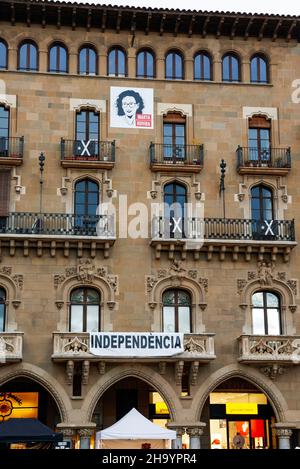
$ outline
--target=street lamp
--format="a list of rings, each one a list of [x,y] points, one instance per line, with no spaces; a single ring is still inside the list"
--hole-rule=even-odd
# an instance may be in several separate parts
[[[42,212],[42,205],[43,187],[43,175],[45,160],[45,156],[42,152],[39,157],[40,176],[40,206],[39,211],[41,215]]]
[[[220,172],[221,170],[220,180],[219,193],[221,197],[221,193],[222,194],[223,200],[223,217],[225,220],[225,182],[226,164],[223,158],[220,164]]]

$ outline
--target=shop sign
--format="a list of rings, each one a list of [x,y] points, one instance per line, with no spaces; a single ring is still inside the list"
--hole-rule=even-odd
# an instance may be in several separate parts
[[[236,403],[228,402],[230,403],[226,403],[226,414],[230,414],[239,415],[237,414],[245,415],[249,414],[253,415],[258,414],[258,404],[256,403]]]
[[[126,333],[119,332],[111,333],[104,333],[90,332],[90,352],[94,355],[105,357],[143,357],[147,358],[152,357],[160,357],[173,356],[184,352],[183,339],[183,333],[138,333],[134,332]]]

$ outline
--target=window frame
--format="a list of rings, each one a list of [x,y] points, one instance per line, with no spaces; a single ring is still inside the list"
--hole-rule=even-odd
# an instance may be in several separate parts
[[[222,80],[223,82],[232,83],[238,83],[242,81],[241,78],[241,63],[239,55],[234,52],[228,52],[223,55],[222,60]],[[224,78],[224,60],[229,57],[229,77],[228,79]],[[233,73],[233,67],[232,60],[233,58],[237,60],[237,67],[238,75],[237,79],[233,79],[232,77]]]
[[[96,48],[93,46],[88,44],[84,44],[79,48],[78,53],[78,65],[77,69],[78,75],[89,76],[97,76],[98,74],[98,54]],[[91,73],[90,71],[81,72],[80,69],[80,55],[82,51],[83,51],[86,50],[94,52],[95,56],[95,73]],[[90,60],[90,54],[87,54],[85,60],[86,70],[90,69],[89,68]]]
[[[30,39],[26,39],[21,42],[18,47],[18,52],[17,63],[18,71],[29,71],[34,72],[39,71],[39,50],[38,46],[34,41]],[[36,51],[36,68],[31,68],[30,65],[30,61],[31,57],[30,52],[30,46],[34,47]],[[21,57],[20,52],[21,54],[21,48],[24,47],[25,45],[27,49],[26,52],[26,66],[25,68],[21,67]]]
[[[256,53],[251,57],[250,62],[250,82],[253,83],[266,84],[270,83],[270,76],[269,61],[264,54]],[[261,80],[260,78],[261,72],[260,68],[261,68],[260,60],[262,60],[265,62],[266,70],[266,80]],[[257,80],[253,79],[252,76],[252,63],[253,59],[257,61],[256,65],[257,69]]]
[[[2,67],[0,62],[0,70],[8,70],[8,62],[9,56],[8,58],[9,53],[8,55],[9,50],[8,49],[8,45],[6,41],[2,38],[0,38],[0,43],[4,45],[5,49],[5,55],[6,53],[5,61],[5,65]]]
[[[1,285],[0,286],[0,292],[3,291],[4,293],[4,298],[2,302],[0,294],[0,305],[3,305],[3,319],[2,326],[0,322],[0,333],[6,331],[6,325],[7,307],[7,292],[5,288]]]
[[[170,306],[174,307],[174,333],[180,333],[179,328],[179,308],[180,306],[178,301],[179,295],[180,292],[184,292],[189,298],[189,306],[188,304],[189,312],[189,321],[190,331],[184,333],[192,333],[193,329],[192,318],[192,298],[191,294],[188,290],[181,288],[177,289],[172,288],[168,288],[163,291],[162,296],[162,326],[163,332],[167,332],[165,331],[164,330],[164,309],[166,306],[170,307]],[[165,305],[164,302],[164,295],[169,292],[174,292],[174,305]]]
[[[177,49],[171,49],[166,53],[165,58],[165,79],[172,80],[183,80],[185,79],[184,58],[184,57],[181,51]],[[174,76],[176,73],[176,56],[180,57],[181,61],[181,77],[178,77]],[[172,72],[171,76],[167,76],[167,60],[170,55],[172,56]]]
[[[72,289],[70,293],[69,318],[68,324],[70,334],[72,333],[71,329],[72,317],[72,306],[82,306],[82,329],[81,333],[88,333],[87,328],[87,307],[89,304],[94,305],[93,303],[89,303],[85,300],[87,300],[87,294],[88,290],[93,290],[97,292],[99,301],[97,305],[98,307],[98,330],[97,332],[101,331],[101,295],[98,289],[93,287],[86,286],[78,287]],[[83,297],[84,299],[82,303],[76,302],[78,303],[72,302],[72,294],[78,290],[83,290]],[[73,334],[80,333],[78,332],[74,331]]]
[[[282,303],[280,294],[271,290],[258,290],[253,292],[251,296],[251,317],[252,331],[253,335],[264,335],[266,336],[275,334],[269,334],[268,327],[268,309],[278,310],[279,326],[279,336],[283,334],[282,307]],[[253,309],[263,309],[264,328],[265,334],[254,334],[253,329]],[[253,306],[253,296],[257,293],[263,293],[263,307]],[[268,292],[277,298],[278,302],[278,307],[268,307],[267,300],[267,296]]]
[[[53,73],[65,73],[65,74],[69,73],[69,52],[67,47],[64,43],[57,41],[58,42],[54,42],[49,46],[48,51],[48,72]],[[58,70],[57,65],[59,64],[60,58],[60,48],[64,49],[66,53],[66,70],[64,71]],[[51,71],[50,66],[50,55],[51,51],[54,47],[58,49],[56,53],[56,69]]]
[[[77,119],[80,114],[85,113],[89,113],[87,114],[93,113],[98,119],[98,125],[97,140],[95,141],[99,142],[100,140],[100,112],[90,108],[80,108],[80,109],[76,111],[75,118],[75,140],[79,140],[77,137],[77,131],[78,121]],[[90,120],[86,118],[85,136],[89,135],[89,138],[84,140],[86,141],[90,140]]]
[[[193,61],[193,79],[196,81],[213,81],[213,66],[211,54],[209,52],[200,50],[196,53],[195,53]],[[205,72],[204,60],[202,59],[200,63],[200,70],[201,68],[200,78],[196,78],[195,67],[195,62],[197,58],[198,57],[207,57],[209,61],[209,72],[210,76],[208,79],[204,78],[204,70]]]
[[[114,46],[109,49],[107,56],[107,76],[122,77],[127,77],[127,54],[125,50],[120,46]],[[117,52],[121,52],[124,56],[124,75],[123,73],[119,73],[119,60],[118,53],[116,53]],[[115,67],[115,73],[110,73],[110,54],[115,51],[115,60],[114,59]]]
[[[154,79],[156,76],[156,64],[155,55],[153,51],[151,49],[147,48],[142,48],[137,52],[136,57],[136,78]],[[143,62],[144,72],[147,72],[147,65],[148,63],[147,54],[149,54],[152,56],[153,64],[153,74],[152,76],[147,74],[148,73],[140,74],[139,75],[138,68],[138,58],[140,54],[144,54]]]
[[[275,218],[274,196],[273,190],[269,187],[263,184],[259,184],[251,187],[250,195],[251,209],[251,219],[257,221],[266,219],[263,215],[264,207],[264,203],[263,203],[265,199],[271,200],[272,212],[272,216],[271,220],[274,220]],[[259,200],[260,219],[253,218],[252,201],[254,198]],[[259,197],[254,197],[253,198],[252,191],[257,188],[259,189]],[[264,197],[263,194],[263,189],[264,189],[270,192],[270,197]]]

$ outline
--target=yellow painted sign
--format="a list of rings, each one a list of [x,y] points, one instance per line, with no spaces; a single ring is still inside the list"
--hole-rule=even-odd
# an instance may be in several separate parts
[[[229,402],[231,403],[226,403],[226,414],[246,414],[244,415],[250,414],[254,415],[258,414],[258,404],[256,403],[235,403]]]
[[[163,402],[157,402],[159,403],[155,403],[155,413],[158,414],[169,414],[168,408],[166,404]]]

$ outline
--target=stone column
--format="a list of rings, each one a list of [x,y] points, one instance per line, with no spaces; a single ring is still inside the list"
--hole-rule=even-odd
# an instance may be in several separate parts
[[[185,79],[187,80],[191,80],[191,82],[194,78],[194,69],[193,64],[194,66],[194,62],[193,58],[187,58],[189,59],[185,59],[184,65]]]
[[[221,80],[222,82],[222,62],[220,61],[214,61],[213,68],[213,73],[214,71],[213,77],[214,81],[220,82]]]
[[[196,424],[192,424],[188,425],[186,431],[190,438],[190,449],[200,449],[201,447],[200,441],[200,437],[203,433],[203,427],[207,425],[203,422],[200,422]]]
[[[163,57],[158,57],[157,55],[156,60],[156,78],[159,79],[164,79],[165,77],[165,58]]]
[[[136,49],[134,48],[129,48],[127,51],[127,76],[130,78],[135,78],[136,74]]]
[[[48,51],[46,50],[40,49],[39,52],[39,71],[42,72],[47,72],[48,70]]]
[[[15,48],[9,48],[8,53],[8,68],[12,70],[17,70],[18,58],[18,50]]]
[[[287,428],[276,428],[276,435],[278,438],[279,445],[279,449],[290,449],[290,438],[292,434],[292,430]]]
[[[184,428],[182,427],[173,428],[175,431],[176,429],[176,439],[174,440],[172,440],[172,448],[175,449],[182,449],[182,436],[184,433]]]
[[[241,81],[246,83],[250,83],[250,63],[249,61],[247,62],[241,62]]]
[[[78,74],[78,56],[77,52],[72,52],[74,51],[70,52],[69,53],[69,74]]]
[[[78,430],[78,433],[80,437],[80,449],[90,449],[90,439],[93,434],[93,430],[91,429],[83,428]]]

